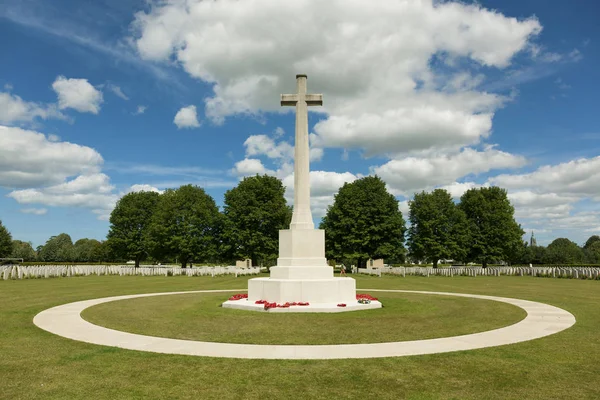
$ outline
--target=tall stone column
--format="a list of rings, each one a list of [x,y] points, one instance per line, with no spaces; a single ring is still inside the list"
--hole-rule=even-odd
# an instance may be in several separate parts
[[[294,175],[294,209],[290,229],[294,230],[299,229],[315,229],[310,206],[310,196],[309,165],[310,157],[308,127],[308,106],[306,101],[307,83],[307,79],[306,75],[297,75],[297,97],[296,106],[295,147],[294,158],[295,162]]]

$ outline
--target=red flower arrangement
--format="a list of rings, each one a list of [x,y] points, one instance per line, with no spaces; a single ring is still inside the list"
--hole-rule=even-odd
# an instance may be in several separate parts
[[[307,302],[287,302],[283,304],[278,304],[275,302],[271,302],[271,303],[265,300],[258,300],[254,303],[256,304],[260,304],[264,305],[264,310],[268,310],[272,308],[288,308],[292,306],[307,306],[310,304]]]
[[[361,300],[361,299],[373,301],[377,301],[378,299],[368,294],[357,294],[356,297],[357,300]]]
[[[237,300],[246,299],[248,298],[248,294],[236,294],[232,296],[228,299],[231,301]]]

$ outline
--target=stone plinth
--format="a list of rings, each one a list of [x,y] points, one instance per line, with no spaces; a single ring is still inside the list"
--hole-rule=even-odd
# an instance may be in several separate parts
[[[341,303],[317,303],[306,306],[291,306],[287,308],[272,308],[268,310],[264,310],[264,305],[255,303],[245,299],[240,300],[223,302],[223,307],[250,311],[259,311],[273,313],[336,313],[354,311],[377,309],[382,307],[382,304],[378,301],[373,301],[368,304],[361,304],[356,301],[349,303],[343,303],[347,306],[341,307],[337,305]]]
[[[256,278],[248,281],[248,299],[250,303],[259,300],[265,300],[282,304],[288,302],[308,302],[312,304],[323,303],[356,303],[356,289],[355,280],[351,278],[307,279],[276,279],[272,278]]]

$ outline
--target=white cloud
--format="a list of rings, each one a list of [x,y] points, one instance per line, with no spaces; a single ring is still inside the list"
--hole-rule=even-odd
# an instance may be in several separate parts
[[[67,142],[60,142],[53,138],[47,138],[44,134],[29,130],[12,127],[0,126],[0,185],[7,188],[28,188],[59,184],[72,176],[97,172],[103,162],[101,155],[92,148]]]
[[[441,186],[440,188],[445,190],[449,192],[453,199],[459,199],[465,192],[471,189],[476,188],[483,186],[472,182],[463,182],[461,183],[457,182],[453,182],[453,183],[446,185]]]
[[[56,105],[52,104],[45,104],[25,101],[18,96],[10,93],[0,92],[0,123],[5,124],[24,123],[31,122],[38,118],[45,120],[52,118],[65,120],[67,117],[61,113]]]
[[[136,111],[132,114],[135,115],[139,115],[144,114],[147,108],[146,106],[142,105],[138,105]]]
[[[308,73],[310,89],[323,93],[327,118],[316,124],[315,131],[324,147],[361,148],[368,154],[397,153],[444,147],[458,147],[476,143],[490,135],[493,114],[507,99],[477,89],[482,77],[478,75],[452,75],[446,80],[431,60],[437,59],[451,67],[455,59],[468,58],[472,64],[495,68],[506,68],[515,54],[529,47],[531,38],[542,30],[536,18],[517,20],[479,6],[448,2],[381,0],[366,7],[363,2],[303,0],[292,2],[274,0],[212,1],[189,0],[159,3],[146,12],[137,13],[133,26],[135,33],[134,43],[142,57],[153,60],[176,59],[191,76],[213,84],[214,96],[206,100],[205,114],[217,124],[233,114],[259,114],[264,111],[284,112],[278,102],[279,94],[293,92],[295,73]]]
[[[197,110],[195,105],[189,105],[191,106],[184,107],[179,110],[175,116],[173,123],[177,125],[178,129],[187,128],[196,128],[201,127],[197,117]]]
[[[288,160],[293,158],[294,154],[294,147],[286,142],[282,142],[276,143],[273,139],[266,135],[252,135],[243,143],[246,148],[246,156],[259,156],[263,155],[272,159],[283,159]]]
[[[14,190],[6,196],[13,198],[20,204],[38,204],[55,207],[75,207],[88,208],[99,215],[103,216],[110,213],[119,197],[113,193],[114,187],[109,182],[109,177],[101,173],[77,176],[76,178],[57,185],[36,189]]]
[[[458,153],[449,155],[435,155],[431,157],[405,157],[392,160],[383,165],[372,168],[372,172],[380,176],[389,186],[392,191],[397,194],[409,195],[422,190],[427,190],[440,185],[455,185],[448,188],[460,191],[465,187],[456,186],[455,180],[470,174],[476,175],[495,169],[517,168],[526,164],[525,158],[498,150],[492,146],[488,146],[482,152],[468,147]]]
[[[110,83],[108,85],[107,83],[107,88],[117,96],[124,100],[128,101],[129,99],[129,97],[124,93],[120,87],[114,84]]]
[[[157,188],[151,185],[145,184],[133,184],[127,191],[127,193],[136,192],[143,192],[141,191],[150,192],[155,192],[160,194],[164,192],[164,191]]]
[[[554,193],[565,196],[574,196],[579,198],[590,197],[600,201],[600,156],[592,158],[583,158],[562,163],[555,165],[545,165],[530,173],[513,175],[505,174],[490,178],[489,182],[496,185],[510,189],[530,189],[538,192],[547,193]]]
[[[260,175],[267,174],[271,175],[275,175],[275,172],[266,168],[259,159],[251,159],[247,158],[238,162],[237,162],[231,172],[233,174],[239,176],[250,176],[258,174]]]
[[[349,172],[345,172],[341,173],[329,171],[311,171],[309,177],[310,181],[311,201],[311,209],[313,216],[319,218],[325,215],[328,206],[333,204],[334,196],[345,183],[351,183],[360,177]],[[293,205],[294,191],[294,177],[293,173],[288,173],[282,180],[286,190],[285,196],[289,203]]]
[[[98,114],[100,110],[100,106],[103,102],[103,94],[93,86],[85,79],[68,79],[63,76],[58,76],[52,86],[58,97],[58,103],[60,109],[72,108],[80,112],[86,112]]]
[[[20,212],[25,214],[40,215],[44,215],[46,214],[48,210],[45,208],[28,208],[24,209],[21,209],[19,210]]]

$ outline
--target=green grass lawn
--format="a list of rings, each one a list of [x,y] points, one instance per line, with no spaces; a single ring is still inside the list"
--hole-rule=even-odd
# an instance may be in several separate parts
[[[489,330],[510,325],[526,317],[526,312],[516,306],[488,300],[416,294],[374,292],[386,307],[381,309],[331,314],[278,314],[227,309],[219,306],[230,296],[226,294],[191,294],[153,297],[118,301],[95,306],[83,311],[83,318],[95,324],[122,331],[147,335],[181,339],[237,343],[270,344],[338,344],[401,341],[453,336]]]
[[[41,330],[31,323],[38,312],[55,305],[91,298],[140,293],[206,289],[247,288],[246,279],[227,277],[81,277],[0,282],[0,399],[151,399],[248,398],[253,399],[292,398],[331,399],[346,398],[443,399],[600,399],[600,351],[600,282],[596,281],[518,277],[429,277],[359,277],[356,284],[360,288],[423,290],[484,294],[519,298],[552,304],[570,311],[577,319],[576,325],[566,331],[544,338],[519,344],[471,351],[422,356],[360,360],[302,361],[243,360],[174,356],[124,350],[72,341]],[[395,300],[430,304],[443,301],[442,297],[399,297]],[[402,326],[374,322],[373,331],[402,330]],[[426,322],[423,329],[435,329],[435,322]],[[479,321],[486,316],[470,315],[468,320]],[[423,332],[424,338],[432,332]]]

